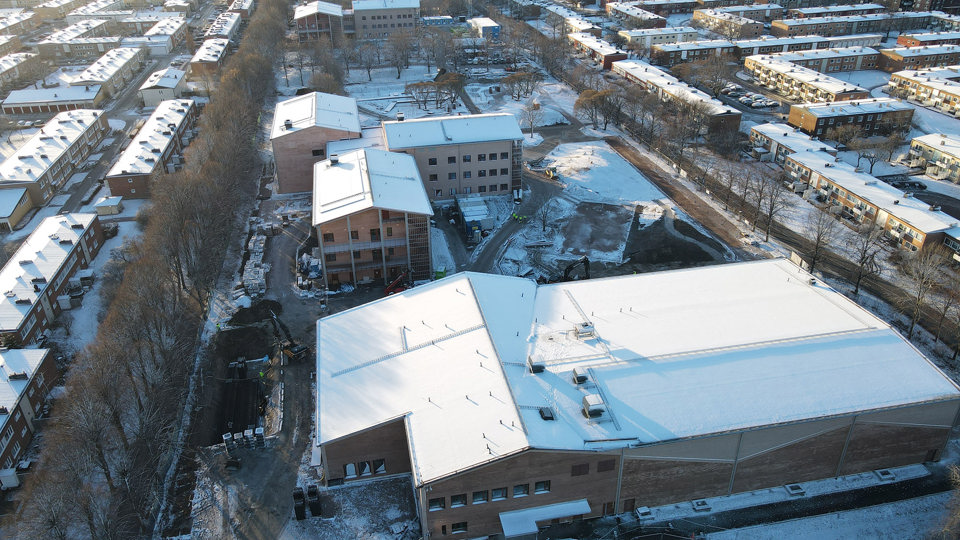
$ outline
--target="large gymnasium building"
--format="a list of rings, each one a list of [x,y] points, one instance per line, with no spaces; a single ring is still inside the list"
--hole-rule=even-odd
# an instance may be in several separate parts
[[[637,507],[686,501],[939,459],[958,414],[960,389],[891,327],[787,261],[775,260],[545,285],[509,276],[461,273],[318,321],[316,455],[328,485],[392,475],[411,475],[425,537],[526,537],[545,524],[631,511]]]

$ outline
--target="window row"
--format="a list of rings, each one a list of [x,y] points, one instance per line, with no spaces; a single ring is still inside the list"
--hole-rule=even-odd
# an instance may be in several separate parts
[[[493,161],[498,159],[498,153],[491,153],[487,154],[477,154],[477,161]],[[468,163],[472,161],[472,155],[466,154],[461,157],[463,163]],[[447,164],[455,164],[457,161],[457,156],[447,156]],[[499,159],[504,160],[509,159],[509,152],[499,152]],[[438,165],[438,158],[432,157],[428,159],[428,165]]]
[[[609,459],[597,462],[596,472],[600,473],[614,470],[616,467],[616,459]],[[590,467],[590,463],[584,463],[580,464],[576,464],[571,466],[571,476],[579,476],[589,474]]]
[[[494,177],[498,176],[498,169],[490,169],[486,170],[477,170],[477,177]],[[499,176],[506,176],[510,174],[509,168],[499,168]],[[472,179],[472,171],[463,171],[463,179]],[[457,172],[449,172],[447,180],[457,180]],[[438,174],[429,174],[428,179],[430,181],[438,181]]]
[[[379,20],[394,19],[394,15],[370,15],[371,20]],[[395,16],[398,19],[404,19],[411,18],[414,16],[411,14],[400,14]],[[367,20],[367,16],[362,16],[362,20]]]
[[[344,475],[346,479],[350,479],[359,477],[370,476],[377,474],[386,474],[385,459],[378,459],[370,461],[363,461],[356,463],[348,463],[344,465]]]
[[[479,193],[494,192],[498,192],[498,187],[495,183],[488,186],[484,185],[478,186],[477,191]],[[505,183],[499,185],[499,191],[509,191],[509,185]],[[435,189],[434,197],[439,197],[443,196],[443,189]],[[464,187],[462,194],[472,194],[472,188],[470,187]],[[458,194],[457,188],[450,188],[449,195],[454,196]]]
[[[370,250],[371,256],[371,260],[376,261],[381,261],[382,259],[383,253],[381,249],[376,249],[374,250]],[[324,260],[329,263],[336,262],[337,260],[337,253],[329,253],[324,255]],[[352,253],[354,260],[359,260],[364,258],[364,250],[354,250]],[[395,255],[395,248],[389,247],[387,250],[387,256],[391,256]]]
[[[508,499],[508,487],[500,487],[489,490],[474,491],[469,499],[472,504],[481,504],[491,501],[498,501]],[[429,511],[436,511],[446,509],[446,497],[437,497],[429,499],[428,504]],[[456,508],[466,506],[468,501],[468,497],[465,493],[450,496],[450,508]],[[513,498],[523,497],[529,495],[530,485],[528,484],[518,484],[513,487]],[[534,484],[534,494],[542,494],[550,492],[551,486],[549,479],[543,481],[539,481]]]
[[[368,230],[369,232],[370,242],[376,242],[381,240],[381,230],[378,228]],[[332,243],[336,242],[336,237],[334,233],[323,233],[322,236],[323,242],[328,243]],[[358,240],[361,238],[358,230],[350,230],[350,240]],[[386,237],[393,237],[393,227],[385,227],[385,233]]]

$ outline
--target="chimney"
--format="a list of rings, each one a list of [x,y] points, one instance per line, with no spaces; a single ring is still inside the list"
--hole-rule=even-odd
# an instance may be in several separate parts
[[[284,128],[288,130],[292,129],[293,125],[291,120],[288,119],[284,121]]]
[[[405,118],[405,116],[403,112],[398,112],[396,118],[398,122],[403,122]]]
[[[330,155],[329,160],[331,165],[337,165],[339,162],[339,155],[335,153],[334,153]]]

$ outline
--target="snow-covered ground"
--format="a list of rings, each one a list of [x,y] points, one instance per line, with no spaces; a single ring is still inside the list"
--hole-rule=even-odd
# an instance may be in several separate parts
[[[455,105],[449,108],[445,105],[439,109],[428,103],[426,109],[418,107],[413,98],[404,92],[407,84],[432,80],[437,74],[436,67],[427,72],[425,65],[414,65],[403,70],[398,80],[396,68],[386,67],[371,69],[372,80],[368,80],[368,76],[365,70],[352,69],[347,78],[345,88],[348,94],[358,100],[358,106],[392,118],[402,111],[407,119],[433,115],[460,114],[469,114],[468,110],[459,99]],[[379,126],[379,119],[369,118],[361,123],[365,127]]]
[[[708,540],[765,540],[773,538],[784,538],[830,540],[865,539],[882,540],[918,540],[930,538],[944,517],[944,509],[950,498],[950,492],[926,496],[853,510],[744,528],[712,533],[707,535]]]
[[[430,245],[433,268],[435,272],[446,272],[448,276],[456,271],[456,265],[445,236],[441,230],[435,227],[431,226],[430,230],[431,234],[431,243]]]
[[[476,84],[467,85],[466,89],[474,103],[485,113],[509,113],[514,115],[522,128],[529,131],[529,124],[524,123],[522,113],[528,102],[541,103],[542,117],[535,126],[549,126],[569,123],[556,105],[545,105],[547,96],[543,90],[538,90],[531,96],[519,101],[515,100],[510,96],[497,92],[491,93],[491,89],[498,85]]]
[[[645,201],[650,202],[665,198],[664,194],[652,183],[604,142],[588,142],[561,144],[549,153],[542,165],[555,167],[560,177],[560,182],[565,185],[564,195],[578,201],[601,202],[612,204],[628,201],[638,203]]]

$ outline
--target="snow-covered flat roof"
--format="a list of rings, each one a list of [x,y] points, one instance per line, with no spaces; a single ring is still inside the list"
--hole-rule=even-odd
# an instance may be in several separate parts
[[[140,88],[142,90],[157,88],[174,88],[181,84],[187,72],[169,67],[161,70],[154,72],[148,77]]]
[[[73,10],[69,13],[69,16],[74,16],[93,15],[101,11],[113,10],[124,6],[124,2],[121,0],[98,0],[79,7]],[[70,0],[66,0],[68,3]]]
[[[607,56],[617,54],[621,54],[625,55],[626,53],[608,42],[588,33],[570,33],[567,38],[575,42],[601,56]]]
[[[24,104],[44,104],[62,102],[92,102],[101,91],[101,85],[93,84],[94,85],[45,88],[37,88],[29,87],[25,89],[11,91],[2,103],[9,106]]]
[[[312,92],[280,102],[276,105],[271,140],[300,130],[313,127],[319,127],[357,133],[361,132],[359,112],[355,98],[317,92]],[[285,127],[289,120],[290,127]]]
[[[642,61],[629,59],[612,63],[612,69],[615,73],[636,78],[651,86],[658,88],[661,92],[689,102],[699,102],[705,105],[709,114],[715,115],[726,114],[740,114],[737,110],[722,103],[696,88],[692,87],[660,69]]]
[[[78,109],[59,113],[50,120],[21,147],[0,164],[0,184],[8,182],[34,182],[93,126],[103,111],[87,109]]]
[[[5,349],[0,352],[0,405],[6,409],[6,414],[0,413],[0,428],[4,427],[14,412],[14,408],[21,397],[26,391],[34,375],[49,352],[49,349]],[[9,378],[13,374],[25,374],[26,377]],[[54,381],[48,381],[52,387]]]
[[[746,12],[765,11],[783,9],[783,6],[773,3],[769,4],[736,5],[734,6],[724,6],[713,8],[714,11],[722,13],[730,13],[737,14]]]
[[[870,114],[894,111],[911,110],[912,106],[893,98],[883,97],[879,98],[871,98],[838,102],[822,103],[794,104],[790,107],[801,109],[816,117],[822,117],[845,116],[861,114]]]
[[[836,184],[842,188],[871,203],[900,221],[904,222],[925,234],[949,231],[958,227],[957,219],[941,211],[931,209],[929,204],[907,195],[902,191],[881,181],[869,174],[857,171],[855,167],[842,161],[836,161],[834,157],[822,152],[802,152],[790,155],[787,159],[792,160]]]
[[[900,47],[887,49],[883,49],[883,52],[896,55],[902,57],[910,57],[949,54],[955,54],[960,51],[960,45],[947,44],[941,45],[926,45],[911,47]]]
[[[351,151],[366,148],[386,149],[382,128],[378,127],[362,128],[361,133],[359,138],[353,138],[327,142],[326,155],[339,154],[341,155]]]
[[[79,239],[97,218],[95,214],[70,213],[46,218],[33,231],[0,271],[0,331],[15,331],[23,323],[25,318],[31,311],[34,303],[39,301],[58,274],[66,261],[77,248]]]
[[[230,5],[230,10],[250,10],[253,6],[255,0],[234,0]]]
[[[871,21],[888,19],[893,16],[888,13],[875,13],[873,14],[863,14],[839,16],[814,17],[791,19],[782,19],[775,21],[788,27],[792,26],[815,25],[819,25],[837,23],[845,23]],[[896,13],[896,18],[922,18],[935,16],[935,12],[913,12],[905,11]]]
[[[314,169],[313,225],[319,225],[372,208],[429,215],[433,213],[414,158],[406,154],[367,148],[352,151],[338,156],[337,163],[328,160],[316,163]]]
[[[587,515],[591,513],[591,508],[586,498],[577,500],[505,512],[500,512],[499,517],[503,533],[506,538],[510,538],[522,535],[536,535],[539,530],[537,523],[557,519],[581,515]]]
[[[955,39],[960,39],[960,31],[947,31],[943,32],[913,33],[901,33],[900,36],[919,41],[935,41]]]
[[[608,3],[607,6],[611,11],[622,14],[625,16],[641,20],[658,20],[664,17],[642,9],[635,4],[623,3]]]
[[[0,189],[0,218],[7,218],[11,216],[23,198],[26,193],[26,188],[8,188],[6,189]]]
[[[838,59],[870,55],[879,55],[878,51],[872,48],[855,46],[854,47],[829,48],[800,51],[790,51],[771,54],[768,56],[775,60],[793,62],[809,60]]]
[[[149,174],[162,165],[162,157],[178,135],[180,127],[189,116],[194,106],[194,101],[189,99],[174,99],[160,102],[154,111],[135,137],[107,173],[107,177],[145,174]]]
[[[206,62],[218,62],[224,55],[229,44],[229,39],[225,38],[211,38],[203,41],[192,58],[191,62],[201,63]]]
[[[339,5],[318,0],[302,5],[295,7],[294,19],[300,19],[300,18],[316,14],[324,14],[339,17],[343,17],[343,8]]]
[[[682,27],[651,28],[649,29],[643,29],[623,30],[619,32],[620,35],[629,36],[630,38],[639,37],[661,35],[675,35],[695,33],[698,31],[692,27],[680,26]]]
[[[129,64],[144,54],[142,49],[129,47],[120,47],[108,51],[101,57],[86,69],[71,80],[71,85],[82,84],[102,84],[108,81]]]
[[[420,4],[419,0],[353,0],[352,7],[354,11],[371,10],[398,9],[420,9]]]
[[[385,138],[388,148],[394,150],[427,146],[436,146],[508,140],[518,140],[523,138],[516,116],[508,113],[495,113],[485,114],[416,119],[401,121],[388,121],[382,123]]]
[[[487,17],[476,17],[468,20],[468,23],[475,27],[480,28],[497,27],[498,29],[500,25],[491,19]]]
[[[960,137],[950,134],[935,133],[916,137],[912,141],[912,143],[917,143],[931,147],[938,152],[956,157],[960,157]]]
[[[673,43],[657,44],[654,46],[663,51],[681,51],[705,49],[710,49],[733,48],[736,44],[730,40],[720,39],[714,40],[702,40]]]
[[[825,6],[798,8],[792,9],[790,11],[809,16],[813,15],[826,14],[837,11],[868,10],[873,10],[877,9],[884,10],[884,6],[877,4],[866,3],[868,4]]]
[[[810,35],[806,36],[786,37],[779,37],[764,36],[755,39],[739,40],[735,40],[734,43],[737,47],[745,48],[775,46],[779,46],[791,44],[810,43],[818,43],[826,41],[826,38],[816,35]]]
[[[779,145],[787,147],[794,152],[815,151],[825,151],[828,147],[826,144],[818,140],[814,140],[809,136],[801,132],[792,126],[781,123],[767,123],[753,126],[750,130],[775,142]]]
[[[317,444],[324,444],[392,420],[405,420],[417,485],[530,448],[560,450],[606,450],[737,430],[932,401],[960,399],[958,387],[885,323],[788,262],[780,259],[538,286],[530,279],[465,272],[319,320],[317,327]],[[584,398],[605,408],[603,415],[587,419],[582,412]],[[538,409],[551,408],[556,420],[544,421]],[[527,358],[544,369],[532,374]],[[575,384],[574,369],[587,381]],[[576,328],[590,331],[578,338]]]
[[[759,22],[739,15],[735,13],[724,12],[713,9],[699,9],[694,12],[703,16],[726,21],[742,25],[747,24],[759,24]]]
[[[37,55],[33,53],[12,53],[0,58],[0,73],[2,73],[15,68],[32,57],[36,57]]]

